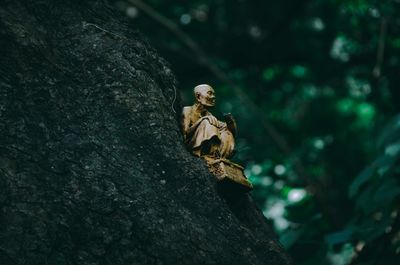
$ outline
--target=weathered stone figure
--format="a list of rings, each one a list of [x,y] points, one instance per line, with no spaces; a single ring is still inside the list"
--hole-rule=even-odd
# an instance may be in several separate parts
[[[234,139],[236,132],[236,123],[230,114],[225,115],[225,122],[218,121],[216,117],[211,114],[207,109],[215,105],[215,90],[209,85],[203,84],[195,87],[194,92],[196,103],[191,106],[183,107],[183,113],[182,124],[186,147],[195,155],[200,156],[208,156],[216,158],[229,158],[233,153],[235,144]]]
[[[186,146],[194,155],[201,157],[206,161],[209,171],[216,176],[219,181],[228,185],[227,187],[233,188],[236,190],[248,192],[253,187],[244,174],[243,167],[228,160],[233,154],[235,144],[234,137],[236,134],[236,124],[231,114],[224,114],[225,122],[218,121],[207,109],[215,105],[215,94],[214,89],[209,85],[203,84],[195,87],[194,92],[196,103],[191,106],[183,107],[182,127]]]

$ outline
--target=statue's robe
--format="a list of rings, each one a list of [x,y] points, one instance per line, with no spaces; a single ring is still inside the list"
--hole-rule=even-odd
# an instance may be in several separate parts
[[[216,157],[227,158],[231,156],[234,150],[235,143],[233,134],[229,130],[225,122],[218,121],[216,126],[211,124],[208,118],[205,118],[197,124],[195,123],[204,116],[214,117],[210,112],[205,109],[201,111],[194,105],[183,108],[183,128],[185,139],[185,143],[189,150],[191,150],[193,154],[200,156],[207,155]]]

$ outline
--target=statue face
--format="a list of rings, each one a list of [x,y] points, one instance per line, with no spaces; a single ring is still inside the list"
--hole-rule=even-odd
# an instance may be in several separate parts
[[[201,104],[207,107],[213,107],[215,104],[215,93],[214,89],[210,86],[204,86],[200,91],[196,93],[196,100]]]

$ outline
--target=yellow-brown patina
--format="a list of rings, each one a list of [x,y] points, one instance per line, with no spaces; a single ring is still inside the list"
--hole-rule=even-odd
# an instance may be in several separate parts
[[[220,121],[207,110],[215,105],[215,90],[209,85],[199,85],[194,88],[195,101],[194,105],[183,108],[182,117],[182,128],[186,147],[195,155],[203,158],[207,163],[209,169],[220,181],[224,181],[228,180],[241,186],[248,190],[252,189],[252,186],[245,176],[242,167],[228,160],[234,153],[235,142],[235,138],[237,128],[236,123],[231,114],[224,115],[225,121]]]

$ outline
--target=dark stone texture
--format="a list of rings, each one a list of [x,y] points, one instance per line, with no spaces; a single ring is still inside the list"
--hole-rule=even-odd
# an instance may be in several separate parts
[[[160,58],[138,33],[128,28],[123,19],[102,1],[61,1],[57,0],[3,1],[0,7],[0,264],[66,264],[113,264],[265,264],[278,265],[289,264],[286,254],[275,240],[265,220],[248,195],[224,195],[218,191],[214,177],[209,174],[203,161],[191,156],[183,146],[177,115],[172,111],[181,109],[179,98],[174,101],[177,89],[174,77],[166,62]]]

